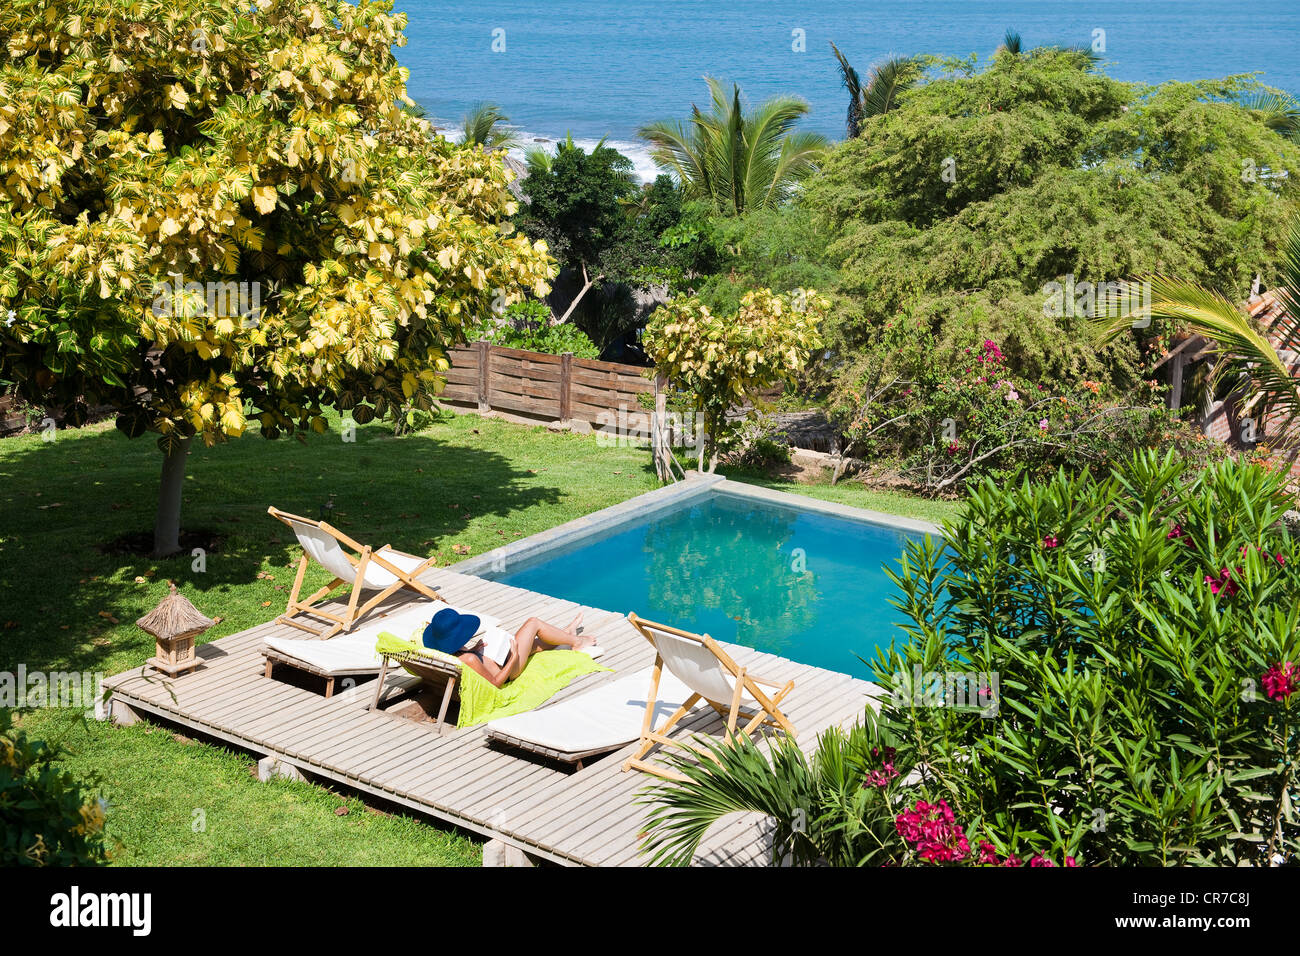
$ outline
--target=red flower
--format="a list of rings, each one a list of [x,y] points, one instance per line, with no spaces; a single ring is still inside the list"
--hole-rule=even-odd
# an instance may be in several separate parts
[[[1055,864],[1051,860],[1040,854],[1033,857],[1030,861],[1029,866],[1034,867],[1055,867]]]
[[[1300,689],[1300,668],[1294,663],[1284,662],[1274,664],[1262,675],[1261,680],[1267,696],[1274,700],[1285,700]]]

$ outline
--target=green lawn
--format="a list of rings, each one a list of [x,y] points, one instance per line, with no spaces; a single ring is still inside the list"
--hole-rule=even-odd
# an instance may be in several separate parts
[[[298,554],[292,534],[265,513],[268,505],[315,517],[332,497],[329,520],[362,541],[437,556],[443,566],[634,496],[656,486],[647,450],[602,446],[593,438],[448,413],[420,433],[396,438],[380,424],[357,428],[355,443],[343,443],[337,430],[305,441],[266,442],[255,435],[191,453],[181,526],[215,532],[223,539],[201,569],[190,555],[162,561],[100,550],[108,541],[150,528],[161,458],[152,440],[128,440],[109,425],[60,432],[52,443],[31,435],[0,441],[3,518],[0,529],[0,669],[120,671],[143,663],[154,647],[133,622],[160,601],[173,579],[200,610],[221,620],[202,640],[216,639],[265,621],[283,609]],[[376,815],[360,803],[306,784],[257,784],[249,756],[202,743],[178,742],[164,728],[93,726],[67,730],[73,770],[97,771],[113,804],[108,831],[125,845],[119,862],[135,864],[309,864],[360,863],[463,864],[477,858],[476,844],[409,817]],[[844,485],[802,485],[734,474],[773,487],[934,521],[951,512],[952,506]],[[49,712],[27,715],[22,725],[35,736],[64,734],[69,715]],[[193,810],[206,810],[207,830],[192,832]]]

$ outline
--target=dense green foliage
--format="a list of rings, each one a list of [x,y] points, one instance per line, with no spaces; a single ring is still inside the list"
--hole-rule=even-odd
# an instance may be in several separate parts
[[[105,804],[87,786],[59,765],[60,748],[32,738],[13,726],[13,712],[0,708],[0,866],[83,866],[104,863],[107,853],[104,836]]]
[[[997,54],[982,71],[970,63],[931,64],[927,81],[890,93],[890,109],[860,116],[861,135],[831,149],[800,195],[781,208],[713,222],[709,233],[722,254],[716,269],[693,284],[700,299],[715,309],[730,308],[747,288],[816,285],[834,302],[826,327],[829,357],[812,370],[813,395],[829,397],[833,415],[857,454],[891,476],[934,490],[976,458],[959,480],[1031,467],[1099,465],[1132,447],[1182,447],[1193,439],[1163,416],[1142,411],[1161,405],[1160,380],[1150,369],[1172,330],[1164,324],[1138,328],[1101,345],[1092,328],[1098,315],[1121,313],[1101,285],[1162,272],[1211,286],[1239,302],[1258,273],[1267,287],[1277,284],[1285,224],[1300,195],[1300,149],[1278,124],[1278,112],[1258,108],[1259,86],[1243,78],[1144,87],[1117,82],[1098,70],[1088,51],[1044,47]],[[1055,414],[1033,415],[980,393],[1001,380],[1023,395],[1077,404],[1085,418],[1103,410],[1116,434],[1097,436],[1104,445],[1064,459],[1028,440],[1043,417],[1059,436]],[[971,362],[991,340],[1003,357],[995,381],[983,382]]]
[[[665,861],[683,862],[711,823],[727,811],[755,810],[775,817],[778,848],[800,862],[1005,864],[1008,860],[1099,865],[1266,865],[1300,851],[1300,821],[1295,802],[1300,779],[1300,637],[1300,548],[1282,518],[1291,503],[1282,474],[1231,461],[1198,471],[1175,459],[1146,453],[1101,478],[1058,474],[1048,481],[1007,488],[987,480],[974,491],[959,519],[945,525],[946,546],[931,541],[910,545],[897,573],[906,639],[879,651],[873,665],[881,712],[850,733],[834,731],[822,738],[811,762],[788,744],[768,758],[748,745],[715,748],[721,762],[675,760],[691,782],[656,787],[662,806],[651,814],[649,846]],[[933,838],[917,839],[917,822],[936,820]]]

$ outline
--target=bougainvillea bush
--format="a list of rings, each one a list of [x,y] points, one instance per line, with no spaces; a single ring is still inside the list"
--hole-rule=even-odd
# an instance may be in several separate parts
[[[1175,456],[1147,452],[1100,478],[1065,474],[1006,488],[987,481],[974,491],[960,517],[946,528],[947,545],[930,540],[910,545],[895,576],[905,622],[899,639],[873,661],[881,708],[854,731],[825,734],[810,759],[792,745],[778,745],[770,758],[752,745],[714,747],[716,761],[675,761],[689,781],[654,787],[649,846],[663,863],[686,860],[711,821],[733,810],[759,810],[776,820],[777,856],[800,862],[939,865],[1263,865],[1296,861],[1300,849],[1298,712],[1300,708],[1300,551],[1282,516],[1291,506],[1283,473],[1232,460],[1196,470]]]
[[[997,340],[973,340],[959,351],[960,362],[949,362],[926,329],[897,323],[837,374],[837,384],[829,394],[828,413],[843,435],[848,454],[873,464],[873,478],[899,479],[923,492],[941,494],[964,490],[986,477],[1004,481],[1017,476],[1048,477],[1058,468],[1106,473],[1136,449],[1176,450],[1181,455],[1203,462],[1223,456],[1220,448],[1165,407],[1156,380],[1121,391],[1109,380],[1047,378],[1038,382],[1018,371]]]

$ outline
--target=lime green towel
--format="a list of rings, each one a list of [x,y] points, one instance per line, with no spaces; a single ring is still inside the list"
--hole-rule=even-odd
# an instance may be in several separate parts
[[[376,651],[381,654],[438,657],[455,661],[460,667],[460,707],[457,727],[468,727],[536,708],[548,700],[579,676],[612,669],[597,664],[588,654],[573,651],[549,650],[533,654],[518,677],[499,688],[455,657],[427,649],[411,641],[401,639],[387,631],[378,636]]]

